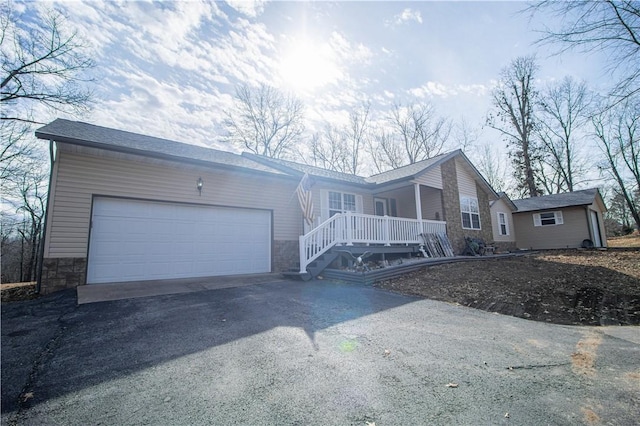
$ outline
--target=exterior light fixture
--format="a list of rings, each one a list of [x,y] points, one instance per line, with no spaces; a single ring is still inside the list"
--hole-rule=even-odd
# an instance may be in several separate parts
[[[201,177],[199,177],[196,184],[196,187],[198,191],[200,196],[201,196],[203,185],[203,181]]]

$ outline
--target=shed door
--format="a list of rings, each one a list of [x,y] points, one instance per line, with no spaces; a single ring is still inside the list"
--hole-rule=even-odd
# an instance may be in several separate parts
[[[598,217],[597,212],[591,210],[591,221],[592,231],[594,238],[594,246],[597,247],[603,247],[600,233],[600,229],[598,221]]]
[[[271,272],[271,211],[190,205],[96,197],[93,204],[92,223],[89,251],[87,283],[121,282]]]

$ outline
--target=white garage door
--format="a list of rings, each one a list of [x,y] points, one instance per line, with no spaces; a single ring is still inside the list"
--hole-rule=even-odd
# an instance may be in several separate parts
[[[89,253],[87,283],[117,282],[270,272],[271,260],[271,215],[270,211],[139,201],[97,197],[94,201]]]

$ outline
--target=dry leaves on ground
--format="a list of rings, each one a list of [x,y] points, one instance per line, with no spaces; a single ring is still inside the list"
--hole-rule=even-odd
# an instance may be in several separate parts
[[[535,320],[564,324],[602,325],[607,324],[640,324],[640,251],[597,251],[566,250],[562,251],[549,251],[508,258],[480,258],[476,261],[454,263],[427,267],[395,279],[375,284],[379,287],[402,293],[459,304],[489,311]]]

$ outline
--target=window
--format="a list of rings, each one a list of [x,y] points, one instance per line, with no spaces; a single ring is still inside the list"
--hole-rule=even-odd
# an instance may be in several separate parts
[[[460,200],[462,220],[462,225],[464,229],[481,229],[478,202],[476,198],[466,197],[462,197]]]
[[[499,235],[503,235],[504,236],[509,235],[509,232],[507,218],[506,214],[502,212],[498,212],[497,214],[499,231]]]
[[[356,197],[354,194],[350,194],[331,191],[330,190],[328,194],[329,206],[329,215],[330,217],[336,214],[345,212],[347,211],[356,212]]]
[[[534,226],[538,227],[539,226],[563,225],[563,217],[561,211],[538,213],[533,214]]]

